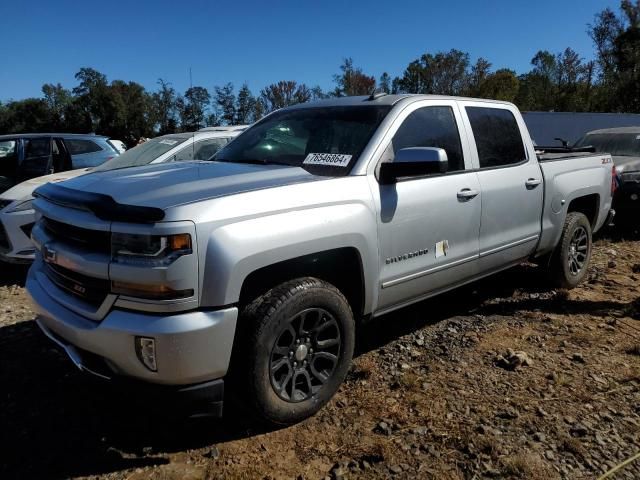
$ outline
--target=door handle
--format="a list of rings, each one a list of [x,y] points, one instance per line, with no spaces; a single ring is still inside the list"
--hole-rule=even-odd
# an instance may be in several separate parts
[[[476,190],[474,190],[467,188],[463,188],[465,189],[460,190],[457,194],[458,199],[465,201],[469,200],[477,196],[480,192]]]
[[[542,183],[542,181],[541,179],[533,178],[529,178],[525,183],[527,189],[532,189],[536,187]]]

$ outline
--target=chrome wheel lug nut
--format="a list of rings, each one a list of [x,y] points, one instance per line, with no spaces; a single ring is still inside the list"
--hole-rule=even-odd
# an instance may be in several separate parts
[[[295,367],[297,367],[297,362],[294,362],[293,365]]]

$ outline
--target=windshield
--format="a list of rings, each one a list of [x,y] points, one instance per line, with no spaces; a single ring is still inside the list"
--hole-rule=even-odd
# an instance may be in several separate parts
[[[246,131],[235,140],[218,152],[213,159],[217,161],[245,163],[269,163],[299,166],[319,175],[339,176],[348,174],[383,119],[390,110],[391,106],[357,106],[292,109],[274,113]]]
[[[172,135],[165,135],[167,136],[158,137],[149,140],[135,147],[130,149],[99,166],[95,167],[92,171],[104,171],[146,165],[157,159],[165,153],[186,141],[188,137]]]
[[[576,144],[576,146],[593,146],[598,153],[608,153],[614,156],[640,156],[640,133],[598,133],[596,134],[588,134],[581,138]]]

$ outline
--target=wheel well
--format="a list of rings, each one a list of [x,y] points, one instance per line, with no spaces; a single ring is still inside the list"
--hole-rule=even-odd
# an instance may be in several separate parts
[[[598,194],[591,194],[571,200],[567,212],[579,212],[584,214],[589,221],[592,227],[595,227],[599,210],[599,205],[600,199]]]
[[[315,277],[331,283],[345,295],[356,317],[362,314],[364,307],[364,284],[361,258],[356,248],[340,248],[303,256],[276,263],[259,269],[251,273],[243,282],[239,302],[241,307],[248,304],[254,299],[280,283],[296,278],[307,276]]]

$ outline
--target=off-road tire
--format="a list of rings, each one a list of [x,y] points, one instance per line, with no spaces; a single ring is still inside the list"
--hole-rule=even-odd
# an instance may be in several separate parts
[[[567,289],[573,289],[585,279],[592,254],[592,239],[591,224],[585,215],[579,212],[569,212],[566,217],[559,243],[552,255],[549,264],[549,271],[552,282],[557,287]],[[576,260],[577,255],[580,261]],[[585,246],[587,250],[582,250]]]
[[[242,401],[259,420],[274,426],[285,426],[299,422],[313,415],[331,399],[343,381],[350,367],[355,344],[355,323],[348,301],[336,287],[324,281],[309,276],[280,284],[254,300],[242,310],[239,321],[241,330],[234,347],[235,377]],[[300,317],[301,312],[307,312],[304,316],[317,315],[321,325],[331,317],[331,328],[339,332],[333,343],[339,346],[339,353],[332,371],[316,393],[308,393],[308,399],[301,394],[311,390],[294,390],[288,401],[281,396],[287,394],[286,388],[278,390],[271,373],[276,363],[281,363],[282,357],[274,361],[274,352],[280,352],[283,332]],[[301,370],[301,361],[297,369],[292,367],[298,350],[289,364],[282,367],[286,375],[290,372],[294,375]],[[308,355],[307,370],[325,360],[314,356],[321,352]],[[313,346],[316,340],[321,338],[322,333],[309,333],[310,341],[307,345]],[[311,379],[306,386],[306,377],[302,376],[301,388],[311,385]],[[314,317],[306,319],[308,324],[313,324]],[[300,397],[295,402],[294,393]],[[285,335],[286,344],[290,333]],[[295,338],[292,344],[295,348]],[[308,339],[302,338],[303,343]]]

